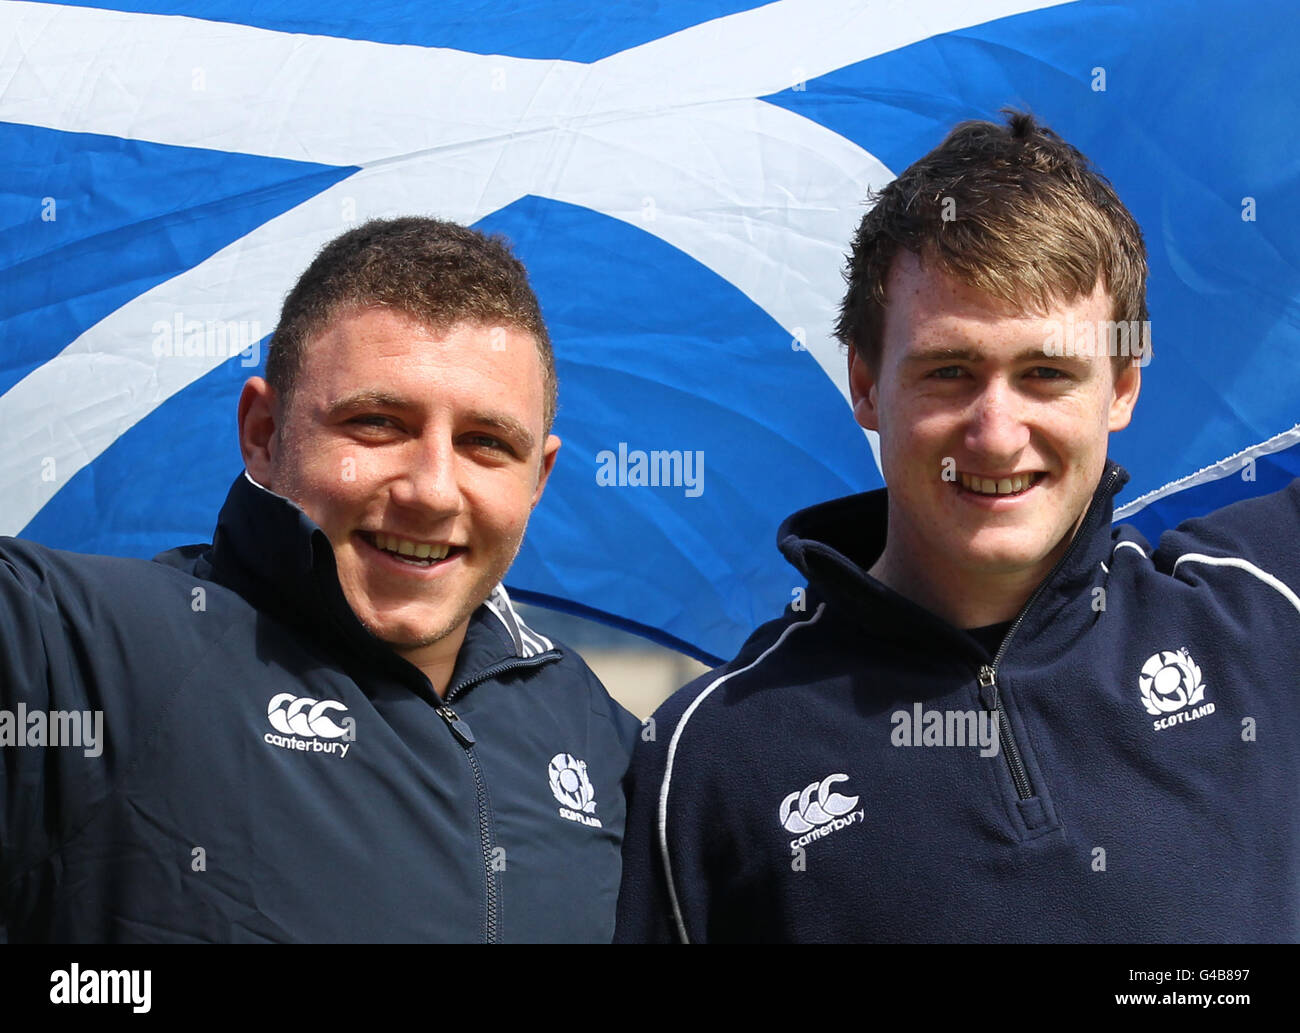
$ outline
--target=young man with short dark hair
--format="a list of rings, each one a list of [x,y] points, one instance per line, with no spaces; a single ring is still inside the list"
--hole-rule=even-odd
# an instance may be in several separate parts
[[[97,716],[103,726],[82,749],[0,725],[0,921],[13,941],[608,941],[612,933],[624,812],[621,782],[639,725],[611,699],[579,657],[525,626],[501,586],[556,459],[554,360],[525,269],[503,242],[437,219],[409,218],[368,223],[327,244],[288,297],[268,357],[268,379],[250,378],[239,401],[239,438],[247,470],[233,484],[210,545],[178,549],[150,562],[71,554],[12,539],[0,543],[0,714]]]

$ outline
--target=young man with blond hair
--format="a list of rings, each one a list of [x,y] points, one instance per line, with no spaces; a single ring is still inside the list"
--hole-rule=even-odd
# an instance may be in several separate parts
[[[878,434],[886,489],[820,504],[790,516],[777,534],[781,551],[808,581],[784,616],[758,629],[734,660],[683,689],[657,712],[655,740],[639,742],[634,762],[616,941],[1165,941],[1296,940],[1300,931],[1300,552],[1300,483],[1167,532],[1155,550],[1132,527],[1112,526],[1112,499],[1128,477],[1107,455],[1109,435],[1129,424],[1148,359],[1145,250],[1137,223],[1085,157],[1027,114],[1010,113],[1006,124],[967,122],[880,192],[854,238],[838,332],[847,349],[854,419]]]

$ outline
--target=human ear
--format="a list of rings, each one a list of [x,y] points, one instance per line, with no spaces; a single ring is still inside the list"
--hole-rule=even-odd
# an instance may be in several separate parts
[[[1141,380],[1141,371],[1138,363],[1134,362],[1125,366],[1120,374],[1115,378],[1109,412],[1108,430],[1112,432],[1121,430],[1128,426],[1140,392]]]
[[[855,421],[865,429],[879,432],[879,413],[877,405],[877,390],[876,379],[867,362],[856,347],[851,346],[848,359],[850,395]]]
[[[551,433],[547,438],[543,446],[541,463],[538,481],[532,502],[534,508],[539,502],[550,474],[553,469],[557,455],[562,443],[560,438]]]
[[[271,489],[274,451],[278,443],[276,439],[280,416],[280,408],[275,391],[263,377],[251,377],[244,385],[239,399],[237,415],[239,444],[248,474],[256,483]]]

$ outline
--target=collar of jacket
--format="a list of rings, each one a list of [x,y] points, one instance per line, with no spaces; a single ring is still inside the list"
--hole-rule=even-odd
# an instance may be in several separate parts
[[[196,573],[234,590],[258,608],[292,625],[334,649],[362,656],[408,682],[416,675],[428,685],[421,671],[372,634],[358,619],[348,603],[339,581],[334,553],[326,533],[295,503],[261,486],[245,472],[236,479],[221,510],[212,545],[197,559]],[[551,641],[527,628],[517,615],[504,588],[499,585],[472,616],[449,685],[453,691],[485,670],[544,662],[561,657]]]
[[[884,549],[887,524],[887,488],[814,505],[790,515],[778,529],[777,544],[786,559],[807,577],[814,597],[824,597],[876,633],[932,646],[938,634],[977,654],[981,652],[970,636],[866,573]],[[1014,648],[1019,657],[1058,654],[1062,640],[1071,641],[1098,617],[1089,589],[1103,572],[1101,563],[1108,563],[1112,547],[1113,497],[1130,478],[1122,467],[1108,459],[1082,524],[1066,553],[1026,602],[1014,631]]]

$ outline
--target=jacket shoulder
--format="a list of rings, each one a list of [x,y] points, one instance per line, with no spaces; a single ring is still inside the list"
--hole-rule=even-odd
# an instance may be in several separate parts
[[[780,617],[762,625],[751,634],[733,659],[698,677],[677,691],[654,712],[656,739],[668,734],[678,739],[678,749],[687,724],[691,724],[693,733],[699,726],[693,721],[702,708],[717,709],[752,693],[788,687],[797,683],[808,669],[803,659],[804,651],[821,627],[826,604],[818,603],[807,611],[787,611]],[[647,755],[655,755],[661,762],[665,759],[663,751],[642,750]],[[700,755],[712,756],[714,751],[704,748]]]
[[[637,741],[642,726],[639,720],[612,697],[600,679],[576,650],[560,641],[551,640],[555,650],[561,654],[560,660],[543,669],[546,677],[562,680],[565,684],[575,687],[592,713],[608,723],[629,757]]]
[[[1189,520],[1162,535],[1153,559],[1156,570],[1181,576],[1181,567],[1191,563],[1206,566],[1233,566],[1281,582],[1292,595],[1300,591],[1300,549],[1295,545],[1300,539],[1300,477],[1277,492],[1234,503],[1205,516]]]

